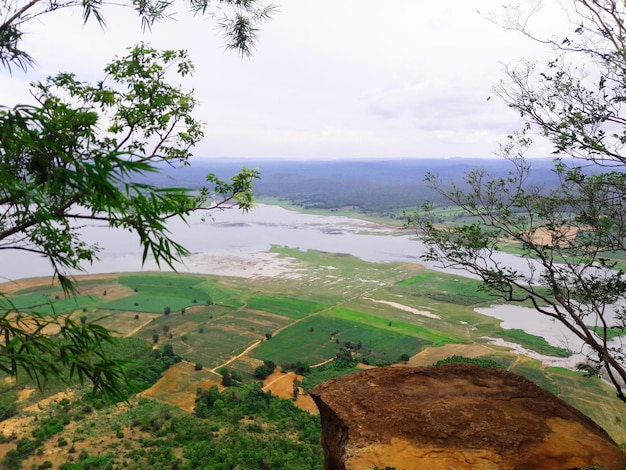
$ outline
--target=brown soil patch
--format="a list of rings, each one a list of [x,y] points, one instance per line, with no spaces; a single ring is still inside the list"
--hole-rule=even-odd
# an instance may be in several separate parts
[[[406,264],[402,266],[403,269],[410,272],[415,272],[424,270],[426,268],[422,265],[418,264]]]
[[[273,373],[264,380],[263,385],[263,390],[267,391],[270,390],[272,394],[282,398],[293,398],[293,381],[297,378],[302,381],[302,376],[299,376],[293,372],[283,373],[278,367]]]
[[[551,245],[553,241],[553,237],[556,236],[559,240],[559,246],[567,246],[569,242],[577,236],[579,229],[576,227],[561,227],[555,230],[549,230],[546,228],[540,228],[533,233],[532,240],[535,243],[545,245]]]
[[[357,362],[357,368],[361,369],[362,370],[366,370],[374,368],[376,368],[377,367],[373,365],[369,365],[364,363],[359,362],[358,364]]]
[[[280,315],[272,314],[266,312],[262,312],[257,310],[250,310],[248,311],[253,312],[254,316],[247,316],[246,320],[251,323],[258,326],[262,326],[266,327],[275,325],[277,322],[281,322],[288,321],[288,317]]]
[[[216,384],[222,391],[220,376],[214,374],[207,370],[198,371],[194,370],[194,365],[186,362],[181,362],[171,367],[163,373],[162,378],[150,388],[140,393],[139,396],[145,397],[176,406],[188,412],[192,413],[195,406],[196,391],[198,387],[207,390]]]
[[[65,391],[63,392],[59,392],[53,395],[43,399],[36,403],[28,407],[24,408],[24,411],[40,411],[47,408],[53,402],[59,401],[65,398],[71,399],[75,393],[72,391]]]
[[[207,390],[214,385],[218,385],[220,392],[225,389],[221,384],[220,376],[205,370],[195,372],[193,364],[182,362],[169,368],[155,385],[141,393],[140,396],[171,404],[191,413],[195,407],[196,389],[200,388]],[[285,399],[291,399],[293,395],[293,382],[295,378],[304,379],[292,372],[284,373],[277,370],[264,381],[264,390],[270,390],[272,394]],[[299,407],[311,413],[318,414],[317,407],[309,395],[303,393],[301,388],[301,392],[294,403]]]
[[[228,323],[218,323],[216,322],[212,324],[212,328],[216,333],[218,329],[219,330],[226,332],[233,333],[241,333],[242,329],[241,326],[235,325]]]
[[[78,292],[80,295],[84,295],[96,297],[103,297],[106,290],[106,300],[115,300],[133,295],[135,294],[134,290],[129,287],[119,284],[109,284],[97,285],[81,286],[79,283]]]
[[[18,396],[18,400],[19,402],[23,402],[27,400],[35,391],[35,389],[31,388],[27,388],[29,389],[24,389],[19,392]]]
[[[69,423],[61,433],[44,442],[41,455],[36,454],[23,461],[23,468],[34,468],[46,460],[51,462],[54,468],[58,468],[71,457],[70,446],[74,448],[74,459],[84,449],[92,455],[99,455],[110,451],[123,442],[125,446],[129,446],[127,450],[140,448],[142,438],[150,438],[151,434],[126,426],[121,426],[120,429],[125,437],[118,437],[115,431],[110,430],[116,427],[112,423],[118,424],[116,420],[117,414],[126,410],[129,405],[125,403],[119,403],[114,409],[105,412],[109,417],[106,427],[109,431],[103,433],[101,429],[86,436],[84,432],[80,432],[80,440],[75,440],[75,434],[78,423],[73,421]],[[58,437],[63,437],[72,444],[62,447],[57,446]],[[11,443],[8,448],[15,448],[15,443]],[[98,411],[94,411],[94,417],[98,415]],[[0,456],[3,450],[0,446]]]
[[[470,358],[474,358],[488,355],[494,353],[493,349],[485,345],[477,344],[447,344],[440,347],[432,347],[425,350],[410,358],[407,365],[414,367],[429,366],[435,363],[439,360],[456,355],[462,356]]]
[[[257,367],[263,364],[262,360],[247,356],[243,355],[245,356],[240,356],[236,358],[237,359],[233,361],[229,364],[233,364],[235,362],[245,364],[249,366],[251,371],[252,369],[253,371]]]
[[[24,437],[30,436],[31,423],[36,419],[36,415],[44,410],[49,406],[51,402],[58,401],[64,398],[71,398],[74,392],[60,392],[49,397],[43,399],[34,404],[24,408],[19,416],[9,418],[0,422],[0,434],[7,436],[15,435],[18,439]],[[33,389],[27,389],[20,393],[20,401],[34,391]],[[15,446],[11,443],[7,450]],[[1,451],[0,455],[4,455]],[[3,449],[0,446],[0,451]]]
[[[33,278],[16,281],[11,281],[0,284],[0,292],[9,295],[21,290],[34,287],[43,286],[50,286],[54,285],[50,277],[46,277],[44,278]]]
[[[0,433],[4,436],[11,436],[15,435],[18,439],[24,436],[30,428],[31,423],[34,421],[34,416],[29,416],[27,417],[21,416],[9,418],[0,422]],[[15,444],[10,444],[9,448],[13,448]],[[0,451],[0,455],[3,455]]]
[[[263,390],[267,391],[269,390],[274,395],[284,399],[293,399],[293,384],[295,379],[302,380],[303,376],[295,374],[294,372],[283,373],[278,367],[272,374],[265,379],[263,387]],[[300,408],[313,414],[319,414],[318,409],[313,400],[307,393],[305,395],[301,387],[300,392],[294,404]]]
[[[0,284],[0,292],[7,294],[11,294],[24,289],[41,286],[59,286],[58,281],[53,281],[51,276],[44,277],[24,279],[22,279],[15,281],[10,281]],[[76,280],[97,280],[116,279],[118,275],[116,274],[93,274],[89,275],[81,275],[72,279]]]

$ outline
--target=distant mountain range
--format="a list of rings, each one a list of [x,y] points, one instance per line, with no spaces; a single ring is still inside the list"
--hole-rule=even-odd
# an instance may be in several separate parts
[[[160,174],[146,175],[146,181],[160,185],[178,185],[197,189],[205,184],[205,176],[211,172],[224,179],[235,174],[242,166],[260,169],[261,179],[255,183],[255,193],[258,198],[277,198],[309,209],[313,208],[333,210],[349,207],[370,214],[393,216],[402,210],[416,207],[427,201],[437,202],[438,195],[424,184],[424,176],[430,171],[445,181],[462,181],[463,175],[478,167],[485,167],[493,176],[504,176],[513,168],[512,163],[502,158],[486,159],[449,158],[445,159],[379,160],[365,161],[215,161],[197,160],[190,166],[182,168],[165,167]],[[547,187],[555,184],[557,180],[552,170],[553,162],[548,158],[532,160],[531,182]]]

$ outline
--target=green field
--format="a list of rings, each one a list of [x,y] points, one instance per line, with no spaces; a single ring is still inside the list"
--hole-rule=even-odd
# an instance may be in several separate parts
[[[380,329],[366,323],[355,322],[343,319],[331,311],[322,315],[314,316],[293,324],[272,337],[270,341],[265,341],[251,352],[251,356],[263,360],[273,360],[279,364],[289,362],[301,361],[314,365],[334,357],[338,350],[348,342],[356,346],[361,345],[355,352],[374,361],[379,360],[392,363],[397,361],[400,355],[406,353],[412,355],[432,344],[430,341],[389,329]]]
[[[326,308],[326,305],[301,299],[286,297],[279,294],[271,295],[255,295],[248,298],[246,304],[248,308],[255,310],[260,310],[284,315],[294,320],[305,317],[313,313],[317,312]]]
[[[330,361],[343,351],[360,361],[375,365],[397,363],[401,356],[413,356],[445,344],[466,345],[477,343],[488,346],[484,357],[534,381],[594,417],[619,442],[626,442],[626,432],[620,424],[626,415],[606,384],[585,378],[579,373],[544,367],[537,361],[521,360],[505,348],[487,344],[484,337],[501,338],[542,354],[563,357],[569,353],[523,331],[501,329],[499,320],[476,313],[474,307],[492,305],[495,300],[479,288],[478,281],[397,263],[367,263],[350,256],[275,247],[271,251],[294,259],[299,265],[300,279],[266,278],[246,279],[166,273],[124,274],[98,282],[91,279],[78,283],[78,290],[86,294],[66,300],[57,286],[31,287],[11,295],[4,302],[11,302],[24,312],[33,311],[45,315],[53,311],[81,316],[88,322],[96,321],[120,335],[140,339],[156,347],[171,344],[177,354],[190,363],[202,363],[205,369],[216,369],[225,365],[251,380],[255,365],[267,360],[280,364],[300,362],[313,366]],[[330,370],[319,374],[317,381],[339,372]]]

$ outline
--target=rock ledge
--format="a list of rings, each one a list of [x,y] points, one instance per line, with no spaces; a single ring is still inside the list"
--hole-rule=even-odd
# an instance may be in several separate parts
[[[394,467],[398,469],[535,469],[570,469],[594,465],[610,469],[626,469],[626,456],[605,431],[583,414],[527,379],[505,371],[464,364],[450,364],[434,368],[389,367],[369,370],[330,380],[314,388],[311,394],[320,411],[322,423],[326,470],[349,470]]]

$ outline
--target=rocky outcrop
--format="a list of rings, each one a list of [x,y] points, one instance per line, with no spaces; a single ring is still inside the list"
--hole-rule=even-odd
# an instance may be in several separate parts
[[[322,422],[326,470],[355,470],[391,467],[402,469],[500,469],[571,469],[594,465],[610,469],[626,469],[626,457],[605,431],[584,415],[527,379],[505,371],[462,364],[450,364],[434,368],[389,367],[369,370],[330,380],[314,388],[311,393],[319,409]]]

